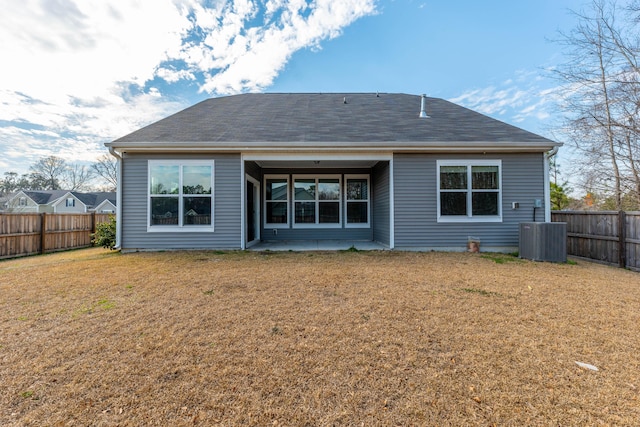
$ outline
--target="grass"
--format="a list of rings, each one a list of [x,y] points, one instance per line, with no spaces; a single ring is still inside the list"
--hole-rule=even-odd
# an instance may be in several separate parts
[[[511,254],[495,253],[484,253],[480,255],[482,258],[491,260],[498,264],[502,264],[511,262],[518,263],[524,261],[516,255]]]
[[[476,293],[485,296],[499,296],[501,295],[497,292],[493,292],[484,290],[485,289],[467,288],[462,288],[461,290],[468,293]]]
[[[424,425],[457,426],[637,425],[640,414],[640,274],[583,261],[577,265],[504,260],[495,254],[371,252],[256,253],[248,251],[115,254],[104,249],[89,249],[0,262],[0,426],[45,425]],[[575,362],[596,366],[598,371],[584,368]]]

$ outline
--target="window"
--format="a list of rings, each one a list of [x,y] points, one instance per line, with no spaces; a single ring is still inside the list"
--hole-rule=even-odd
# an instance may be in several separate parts
[[[315,226],[332,227],[340,227],[341,223],[341,179],[339,175],[315,177],[314,176],[293,176],[294,225],[300,227],[311,227]]]
[[[265,226],[272,228],[287,228],[289,223],[288,217],[289,207],[289,179],[288,175],[265,175]]]
[[[66,207],[75,207],[75,199],[73,198],[67,198],[66,201]]]
[[[19,206],[27,206],[27,204],[26,197],[20,197],[19,200]]]
[[[437,162],[438,174],[438,221],[444,222],[467,221],[501,221],[501,161],[472,161],[449,160]]]
[[[369,227],[369,211],[370,213],[369,202],[370,198],[369,191],[369,175],[345,175],[345,182],[346,220],[346,227]]]
[[[213,161],[192,161],[186,160],[181,162],[161,161],[149,161],[149,231],[164,231],[171,229],[187,231],[192,230],[202,230],[213,231],[212,215],[213,211]]]

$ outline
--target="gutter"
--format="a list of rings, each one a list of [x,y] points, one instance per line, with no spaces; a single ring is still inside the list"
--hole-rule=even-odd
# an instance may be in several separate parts
[[[116,200],[116,241],[114,249],[119,250],[121,249],[122,223],[122,193],[121,189],[122,175],[122,157],[112,146],[108,146],[109,153],[117,159],[117,177]]]
[[[549,177],[550,169],[550,159],[556,155],[557,155],[560,145],[556,145],[549,151],[544,154],[544,195],[546,203],[545,204],[545,222],[551,222],[551,211],[550,188],[550,175]]]
[[[537,152],[553,150],[562,145],[550,140],[542,141],[499,142],[483,141],[435,141],[431,142],[417,141],[394,142],[386,141],[309,141],[275,142],[271,141],[237,142],[190,141],[178,142],[163,141],[159,142],[116,142],[106,143],[106,147],[117,149],[122,153],[127,152],[196,152],[200,151],[234,153],[241,152],[245,153],[258,152],[288,152],[311,153],[334,152],[368,152],[425,153],[471,153],[500,152],[504,153],[513,152]]]

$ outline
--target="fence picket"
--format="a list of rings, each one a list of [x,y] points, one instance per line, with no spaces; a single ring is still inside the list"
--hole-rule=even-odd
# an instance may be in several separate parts
[[[81,214],[9,213],[0,213],[0,259],[78,248],[91,246],[91,233],[95,232],[95,226],[100,223],[109,221],[112,214],[85,213]]]
[[[552,222],[567,222],[567,250],[569,255],[596,260],[600,262],[640,271],[640,212],[606,211],[552,211]]]

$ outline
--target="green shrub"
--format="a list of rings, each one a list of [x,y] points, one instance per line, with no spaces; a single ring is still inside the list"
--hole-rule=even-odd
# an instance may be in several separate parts
[[[113,250],[115,246],[116,242],[116,221],[115,216],[111,215],[109,221],[97,224],[96,227],[96,232],[91,235],[92,241],[93,246],[100,246]]]

